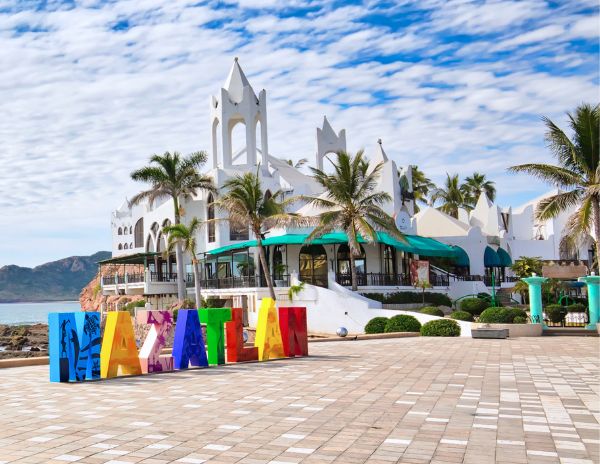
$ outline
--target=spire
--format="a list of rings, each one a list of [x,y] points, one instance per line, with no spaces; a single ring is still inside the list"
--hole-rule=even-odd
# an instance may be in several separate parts
[[[388,161],[388,158],[382,146],[382,140],[378,138],[375,154],[375,159],[374,161],[378,163],[384,163]]]
[[[247,86],[251,88],[251,86],[240,66],[238,61],[238,57],[234,57],[234,62],[231,69],[227,79],[224,85],[224,89],[228,91],[231,99],[234,103],[238,103],[242,101],[243,97],[243,89]]]
[[[323,134],[327,137],[337,137],[337,135],[330,124],[326,116],[324,116],[323,125],[321,130]]]

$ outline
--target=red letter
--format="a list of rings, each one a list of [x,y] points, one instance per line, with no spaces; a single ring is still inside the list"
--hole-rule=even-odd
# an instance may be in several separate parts
[[[244,348],[243,333],[242,312],[242,308],[231,308],[231,321],[225,323],[227,348],[227,362],[233,363],[237,362],[252,361],[258,360],[258,347]]]
[[[308,356],[307,329],[306,307],[279,307],[279,319],[285,355],[289,357],[300,356]]]

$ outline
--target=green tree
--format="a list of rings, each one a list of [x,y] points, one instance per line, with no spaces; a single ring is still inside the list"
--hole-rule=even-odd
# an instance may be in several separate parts
[[[184,157],[178,152],[166,152],[162,155],[153,155],[150,159],[150,165],[131,172],[131,178],[135,181],[143,182],[151,184],[150,188],[137,194],[131,199],[130,204],[135,205],[147,200],[150,205],[162,199],[171,198],[173,202],[174,212],[174,224],[180,224],[183,211],[181,203],[199,191],[216,191],[211,177],[199,173],[199,169],[203,166],[207,159],[206,152],[196,152]],[[185,297],[184,269],[181,246],[177,244],[176,249],[178,298],[181,302]]]
[[[163,227],[163,231],[168,237],[167,252],[171,253],[176,246],[180,245],[183,252],[189,253],[191,257],[195,284],[195,291],[196,307],[200,308],[202,303],[199,267],[199,262],[197,256],[197,246],[196,235],[201,223],[195,216],[188,226],[182,223]]]
[[[489,200],[493,202],[495,200],[496,194],[495,182],[486,179],[486,175],[476,172],[474,172],[472,176],[467,176],[462,186],[463,193],[465,197],[465,202],[469,204],[473,209],[476,204],[481,193],[484,192]]]
[[[225,192],[216,202],[218,208],[228,213],[228,221],[238,227],[249,226],[256,239],[259,258],[270,294],[271,298],[276,299],[271,273],[268,266],[262,241],[264,232],[273,227],[301,226],[306,224],[306,219],[296,214],[286,212],[286,206],[294,201],[294,197],[282,200],[283,193],[280,189],[271,195],[265,195],[258,174],[250,173],[244,173],[227,180],[222,187]]]
[[[538,275],[542,275],[542,270],[543,262],[541,257],[525,257],[523,256],[516,260],[515,260],[511,267],[511,269],[515,274],[518,278],[530,277],[534,273]]]
[[[388,232],[400,240],[404,241],[403,235],[397,228],[394,219],[383,210],[382,206],[392,199],[388,193],[376,191],[377,184],[383,164],[380,163],[371,168],[361,149],[354,157],[342,151],[336,154],[336,163],[332,162],[334,170],[333,174],[328,174],[321,170],[315,168],[311,168],[315,180],[324,190],[324,195],[317,197],[303,197],[316,207],[325,210],[318,215],[319,223],[307,239],[308,242],[334,230],[342,230],[347,234],[350,251],[350,262],[352,285],[352,290],[357,291],[357,279],[355,259],[360,253],[359,236],[369,242],[377,241],[377,230]]]
[[[413,199],[415,200],[415,213],[419,211],[418,203],[427,204],[429,194],[436,189],[435,184],[416,166],[411,166],[412,174],[412,193],[409,190],[408,180],[405,175],[399,175],[399,180],[402,193],[402,198]]]
[[[557,165],[533,163],[514,166],[508,169],[512,172],[525,172],[565,190],[540,201],[536,211],[537,219],[543,221],[553,218],[565,211],[575,208],[575,212],[569,216],[562,239],[568,244],[580,241],[593,231],[595,236],[596,256],[598,257],[600,234],[600,168],[599,164],[600,126],[600,104],[593,107],[588,104],[583,104],[576,108],[575,114],[567,113],[572,134],[571,139],[566,133],[547,117],[542,118],[547,128],[545,138],[549,149],[558,161]]]
[[[448,174],[443,187],[436,190],[432,193],[431,199],[433,204],[438,200],[442,202],[438,207],[441,211],[455,218],[458,218],[458,210],[461,208],[470,209],[467,200],[464,189],[460,182],[458,174],[452,175],[452,176]]]

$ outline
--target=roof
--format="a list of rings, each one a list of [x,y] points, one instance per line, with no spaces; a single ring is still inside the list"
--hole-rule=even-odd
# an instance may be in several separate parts
[[[240,66],[236,57],[233,64],[228,77],[224,85],[224,89],[226,89],[234,103],[240,103],[243,98],[243,91],[244,87],[251,87],[250,84]]]
[[[437,241],[431,238],[414,235],[404,235],[406,242],[401,242],[385,232],[377,232],[378,239],[377,242],[392,246],[400,250],[425,256],[456,258],[457,254],[455,248]],[[309,234],[288,234],[267,238],[262,241],[262,245],[269,246],[273,245],[294,244],[300,245],[307,244],[336,244],[347,243],[348,239],[346,234],[342,232],[335,232],[326,234],[307,243]],[[251,240],[214,249],[207,252],[208,255],[215,255],[226,252],[245,248],[254,247],[258,244],[256,240]],[[359,236],[359,242],[366,243],[367,241]]]
[[[153,258],[160,253],[148,252],[150,253],[139,253],[127,255],[111,258],[97,262],[101,265],[108,264],[145,264],[145,260],[149,258]]]

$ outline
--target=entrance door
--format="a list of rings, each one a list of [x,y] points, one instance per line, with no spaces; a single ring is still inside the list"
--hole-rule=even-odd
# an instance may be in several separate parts
[[[315,285],[327,288],[327,256],[325,248],[321,245],[309,245],[301,247],[299,258],[299,265],[300,269],[299,278],[302,281]]]

